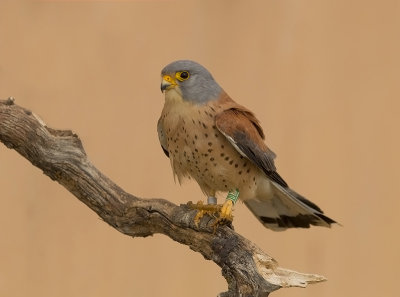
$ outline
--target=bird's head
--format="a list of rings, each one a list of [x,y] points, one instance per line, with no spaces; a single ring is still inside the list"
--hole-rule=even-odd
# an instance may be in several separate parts
[[[161,91],[165,92],[166,98],[170,95],[177,96],[184,101],[196,104],[203,104],[209,101],[218,99],[218,98],[222,91],[222,89],[214,79],[207,69],[194,61],[186,60],[179,60],[166,65],[161,73],[162,82],[161,83]]]

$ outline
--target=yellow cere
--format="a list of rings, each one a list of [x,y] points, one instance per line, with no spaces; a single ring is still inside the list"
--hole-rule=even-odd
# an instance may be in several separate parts
[[[171,84],[176,85],[176,83],[174,79],[169,75],[164,75],[162,78],[162,79]]]

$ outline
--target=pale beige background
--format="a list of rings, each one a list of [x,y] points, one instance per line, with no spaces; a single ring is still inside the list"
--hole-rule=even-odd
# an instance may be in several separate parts
[[[332,229],[316,228],[275,233],[262,227],[243,205],[238,205],[235,214],[235,229],[278,260],[282,266],[296,270],[324,274],[330,281],[303,289],[284,289],[272,294],[277,297],[397,296],[400,258],[399,217],[399,150],[400,5],[398,1],[276,1],[224,1],[22,2],[0,0],[0,98],[14,96],[19,104],[32,109],[51,127],[72,130],[79,134],[93,163],[128,192],[144,197],[163,197],[178,203],[200,199],[202,195],[196,184],[188,183],[181,187],[174,184],[168,161],[160,149],[156,132],[156,123],[164,102],[159,87],[159,72],[164,65],[176,59],[189,58],[203,63],[233,98],[255,111],[267,133],[267,142],[278,155],[277,164],[279,171],[292,187],[321,206],[327,214],[344,225]],[[112,229],[62,187],[53,182],[16,153],[0,144],[0,296],[59,297],[108,296],[129,297],[172,296],[213,296],[227,288],[219,270],[215,264],[164,236],[132,239]]]

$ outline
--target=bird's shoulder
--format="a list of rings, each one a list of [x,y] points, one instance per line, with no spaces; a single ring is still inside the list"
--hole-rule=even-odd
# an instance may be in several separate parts
[[[266,146],[264,143],[265,135],[263,129],[255,115],[252,111],[236,102],[224,92],[220,97],[216,103],[219,107],[215,117],[216,125],[218,129],[223,131],[223,133],[232,136],[236,133],[244,133],[253,141],[262,147]]]

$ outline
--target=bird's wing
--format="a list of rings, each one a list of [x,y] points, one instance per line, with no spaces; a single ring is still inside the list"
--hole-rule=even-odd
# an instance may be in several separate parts
[[[163,127],[161,117],[158,122],[157,127],[158,135],[161,146],[166,156],[169,157],[169,153],[167,147],[167,143],[165,134],[163,130]]]
[[[267,177],[285,188],[288,186],[281,176],[276,172],[276,168],[274,164],[274,158],[277,156],[265,145],[264,140],[265,136],[259,122],[252,112],[247,109],[246,108],[235,103],[236,104],[229,104],[230,106],[216,116],[216,127],[229,141],[241,155],[247,158],[260,168],[265,173]]]

